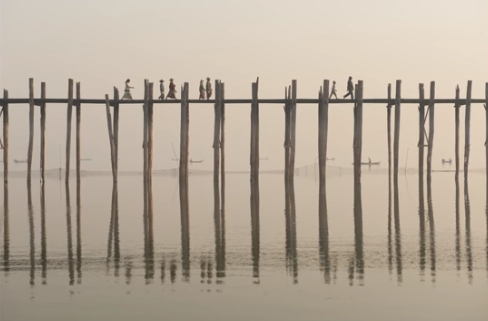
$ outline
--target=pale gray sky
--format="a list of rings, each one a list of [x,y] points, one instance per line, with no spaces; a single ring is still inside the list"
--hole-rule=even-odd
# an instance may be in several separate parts
[[[122,90],[125,78],[132,78],[133,97],[141,97],[144,77],[154,82],[173,77],[178,87],[185,81],[190,82],[190,96],[198,98],[198,81],[208,76],[226,82],[226,97],[231,98],[247,98],[251,96],[251,82],[260,77],[260,97],[281,98],[292,79],[298,79],[298,97],[315,98],[323,79],[337,80],[339,95],[343,94],[348,76],[365,81],[364,97],[385,98],[387,84],[403,79],[402,97],[418,97],[418,82],[425,83],[427,93],[430,80],[436,80],[436,97],[453,98],[456,84],[460,85],[464,97],[467,79],[473,80],[473,97],[484,97],[484,84],[488,79],[488,3],[484,0],[397,0],[344,1],[210,0],[205,1],[107,0],[1,0],[0,5],[0,88],[8,89],[11,97],[28,97],[28,77],[35,77],[35,90],[38,97],[41,81],[46,81],[48,97],[66,97],[68,77],[81,82],[83,98],[101,98],[115,86]],[[82,155],[97,161],[83,164],[85,169],[110,169],[109,147],[103,106],[83,106],[82,117]],[[246,170],[249,166],[250,106],[227,106],[227,165],[229,169]],[[262,169],[283,168],[283,106],[261,105],[261,155],[271,159],[260,164]],[[140,106],[124,107],[121,112],[120,170],[142,169],[142,112]],[[179,105],[158,106],[155,115],[155,170],[173,166],[171,142],[179,147]],[[350,166],[352,159],[352,105],[331,105],[328,155],[336,158],[336,165]],[[192,105],[190,109],[190,158],[205,158],[205,163],[194,168],[210,169],[212,160],[213,105]],[[386,106],[366,105],[364,111],[363,156],[386,163]],[[297,166],[312,163],[317,155],[317,106],[298,106],[297,127]],[[452,106],[437,105],[434,162],[439,167],[441,158],[454,158],[454,111]],[[59,145],[64,149],[66,130],[66,106],[48,104],[47,133],[48,167],[59,167]],[[28,136],[28,107],[19,105],[10,109],[11,158],[26,159]],[[417,106],[403,105],[401,130],[401,165],[409,149],[409,167],[416,167],[417,150]],[[472,105],[472,167],[484,167],[484,108],[480,105]],[[39,163],[39,118],[37,110],[34,167]],[[24,168],[13,164],[12,170]]]

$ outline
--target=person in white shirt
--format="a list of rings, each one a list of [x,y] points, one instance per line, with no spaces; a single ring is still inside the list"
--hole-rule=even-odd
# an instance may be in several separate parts
[[[135,88],[129,85],[130,81],[130,79],[127,79],[125,83],[125,87],[124,94],[121,100],[126,99],[132,100],[132,98],[130,90],[131,89]]]

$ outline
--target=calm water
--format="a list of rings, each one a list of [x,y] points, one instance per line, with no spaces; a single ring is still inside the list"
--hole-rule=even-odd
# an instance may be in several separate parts
[[[329,175],[325,194],[313,177],[297,176],[293,187],[285,188],[282,174],[261,175],[259,187],[251,188],[248,175],[227,175],[224,194],[213,182],[211,175],[191,176],[187,190],[173,177],[155,176],[152,185],[146,192],[140,176],[121,176],[115,190],[110,177],[84,177],[78,194],[75,180],[66,188],[64,181],[49,177],[43,191],[35,179],[29,192],[24,177],[11,177],[3,206],[0,276],[0,320],[250,320],[476,320],[488,320],[488,247],[485,179],[483,174],[471,173],[467,188],[461,183],[457,192],[452,173],[434,173],[431,188],[426,183],[421,193],[417,175],[400,176],[397,194],[392,184],[390,195],[387,174],[363,172],[361,187],[355,186],[351,175]]]

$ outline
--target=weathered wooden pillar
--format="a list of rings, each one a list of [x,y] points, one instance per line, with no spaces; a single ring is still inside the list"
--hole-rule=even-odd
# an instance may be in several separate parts
[[[73,79],[69,79],[68,84],[68,95],[67,118],[67,122],[66,155],[66,168],[65,181],[67,182],[69,181],[70,163],[71,137],[71,126],[72,118],[73,96]]]
[[[258,91],[259,77],[256,82],[252,84],[252,94],[251,117],[251,127],[250,154],[251,176],[251,180],[257,180],[259,175],[259,112],[258,95]]]
[[[40,115],[40,127],[41,131],[40,134],[41,138],[40,147],[40,159],[41,179],[41,183],[44,184],[45,178],[45,150],[46,118],[46,105],[45,101],[46,97],[46,86],[45,82],[41,82],[41,92]]]
[[[485,123],[486,127],[485,142],[486,163],[486,180],[487,188],[486,186],[487,202],[488,205],[488,82],[486,83],[485,84],[485,102],[484,106],[485,110],[485,116],[486,118]],[[488,206],[487,208],[487,213],[488,211]],[[487,221],[488,223],[488,218]]]
[[[319,177],[320,181],[325,181],[326,173],[326,165],[327,147],[328,115],[329,93],[329,80],[324,80],[322,88],[319,94],[319,100],[318,123],[318,131],[319,135],[318,140],[319,172]]]
[[[7,101],[8,99],[8,91],[4,89],[3,94],[4,101],[3,108],[3,138],[4,148],[3,152],[4,182],[4,189],[6,190],[8,182],[8,169],[9,147],[9,106]]]
[[[143,167],[144,174],[143,172],[144,181],[147,181],[148,175],[148,111],[149,87],[149,83],[148,79],[144,79],[144,93],[143,116],[143,163],[144,163]]]
[[[28,144],[27,167],[27,179],[29,183],[31,180],[32,158],[33,152],[34,125],[34,82],[33,78],[29,78],[29,140]]]
[[[81,93],[80,82],[76,82],[76,101],[75,105],[76,109],[76,174],[77,182],[79,185],[81,178],[81,105],[80,101],[81,97]]]
[[[115,150],[113,134],[112,121],[111,117],[110,108],[109,96],[105,94],[106,110],[107,124],[108,130],[108,134],[110,146],[111,158],[112,171],[114,183],[116,183],[115,162],[114,164],[115,156]]]
[[[148,94],[147,119],[148,141],[147,139],[148,145],[148,180],[152,182],[153,159],[153,102],[152,104],[153,96],[153,83],[151,82],[149,83]]]
[[[425,96],[424,89],[424,84],[420,82],[419,87],[419,99],[420,101],[418,109],[419,109],[419,140],[418,144],[419,154],[418,165],[419,171],[419,175],[423,175],[424,167],[424,156],[425,138],[424,131],[425,133],[424,119],[425,115],[425,111],[424,96]]]
[[[180,181],[184,182],[188,180],[188,165],[189,143],[189,106],[188,101],[189,93],[189,84],[185,82],[182,88],[181,99],[181,115],[180,138],[180,168],[179,172],[180,176]]]
[[[221,82],[221,94],[220,96],[222,101],[221,106],[221,165],[220,163],[221,169],[221,182],[222,196],[222,200],[224,197],[225,175],[225,102],[224,104],[225,98],[225,84]]]
[[[114,136],[115,158],[115,166],[117,177],[116,176],[116,181],[118,181],[118,172],[119,146],[118,144],[119,140],[119,110],[120,112],[119,106],[120,108],[119,99],[119,94],[118,90],[115,86],[114,89],[114,101],[113,106],[114,112],[113,116],[114,128]]]
[[[296,139],[296,126],[297,106],[296,102],[297,96],[297,80],[292,80],[291,96],[290,127],[290,141],[291,147],[290,151],[289,172],[290,170],[289,176],[289,180],[294,181],[295,165],[295,161]]]
[[[285,184],[289,180],[290,166],[290,150],[291,146],[290,139],[290,130],[291,108],[291,103],[290,99],[291,91],[291,87],[285,87],[285,99],[286,101],[284,106],[285,118],[285,137],[284,141],[285,157]]]
[[[461,107],[461,103],[459,102],[460,96],[460,90],[458,85],[457,84],[456,88],[455,109],[455,167],[455,180],[458,184],[459,176],[460,161],[459,156],[459,140],[460,122],[459,124],[460,117],[460,113],[459,108]]]
[[[466,180],[468,176],[469,159],[470,155],[470,129],[471,107],[471,100],[472,82],[473,81],[469,80],[467,85],[465,113],[465,140],[464,163],[464,176]]]
[[[219,175],[220,153],[220,148],[221,114],[221,101],[220,94],[221,96],[220,85],[220,81],[215,79],[215,102],[214,111],[215,115],[214,130],[214,141],[213,145],[214,151],[214,182],[219,182]]]
[[[391,177],[391,109],[392,105],[391,101],[392,97],[391,92],[391,84],[388,84],[387,93],[388,97],[387,110],[387,134],[388,154],[388,166],[389,180]]]
[[[430,85],[430,89],[429,112],[429,138],[428,142],[427,165],[427,176],[429,180],[430,178],[432,167],[432,158],[434,138],[434,127],[435,103],[434,105],[435,97],[435,83],[433,80]]]
[[[354,136],[353,140],[354,158],[354,173],[355,179],[360,179],[361,166],[362,146],[362,90],[363,82],[359,80],[355,90],[356,94],[356,102],[354,108]]]
[[[401,102],[401,80],[396,80],[396,88],[395,111],[395,117],[394,140],[394,181],[398,181],[399,154],[399,148],[400,128],[400,124]]]

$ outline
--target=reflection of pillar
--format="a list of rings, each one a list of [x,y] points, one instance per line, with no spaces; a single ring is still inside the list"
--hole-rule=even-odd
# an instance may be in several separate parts
[[[28,205],[28,218],[29,224],[30,246],[30,285],[33,286],[35,285],[35,243],[34,226],[33,209],[32,198],[31,187],[31,183],[29,179],[27,183]]]
[[[72,234],[71,215],[70,192],[69,187],[69,183],[67,180],[65,184],[66,200],[66,210],[67,232],[67,236],[68,258],[69,281],[70,286],[74,284],[74,276],[73,255]]]
[[[40,200],[41,208],[41,252],[42,280],[42,284],[47,284],[47,247],[46,222],[46,218],[45,195],[45,186],[44,181],[41,185],[41,202]]]
[[[427,173],[427,195],[428,211],[429,231],[430,253],[431,272],[432,282],[435,283],[436,281],[436,255],[435,232],[435,227],[432,198],[431,183],[430,173]]]
[[[219,180],[214,181],[214,218],[215,240],[215,251],[216,269],[216,273],[217,283],[221,283],[223,278],[225,278],[225,248],[224,231],[223,222],[224,224],[223,214],[221,208],[220,194],[219,185]]]
[[[460,224],[460,199],[459,182],[457,178],[456,180],[456,198],[455,202],[456,224],[456,235],[455,239],[456,269],[459,272],[461,269],[461,245]]]
[[[115,269],[114,274],[117,278],[119,276],[120,260],[120,248],[119,227],[119,223],[118,200],[118,186],[116,182],[113,186],[112,201],[113,224],[114,246],[114,261]]]
[[[393,269],[393,256],[392,233],[392,200],[391,177],[391,170],[389,170],[388,179],[388,267],[389,273],[391,276]],[[388,108],[388,115],[390,118],[390,108]],[[389,158],[389,163],[391,163],[391,161]],[[391,164],[389,164],[389,169],[391,166]],[[390,142],[389,144],[388,143],[390,149]],[[390,85],[389,88],[390,90]],[[391,156],[390,154],[389,157]]]
[[[125,271],[126,283],[128,285],[130,285],[132,276],[132,262],[130,261],[129,260],[126,264],[126,273]]]
[[[254,283],[259,285],[260,281],[260,223],[260,209],[259,186],[259,180],[251,181],[251,195],[250,200],[251,204],[251,225],[252,247],[252,251],[253,273]]]
[[[177,268],[176,261],[174,260],[172,260],[170,264],[170,277],[171,283],[175,283],[176,277],[176,272]]]
[[[364,262],[363,239],[363,227],[361,190],[361,183],[359,179],[356,179],[354,183],[354,216],[355,238],[355,257],[356,269],[358,273],[358,278],[360,282],[360,285],[362,285],[364,278]]]
[[[321,269],[324,273],[324,279],[326,284],[330,284],[331,277],[330,274],[330,268],[329,245],[328,215],[327,209],[326,190],[325,185],[325,181],[321,180],[319,190],[319,238],[320,260],[320,265]]]
[[[145,191],[144,199],[145,207],[144,205],[145,213],[144,211],[145,241],[145,274],[146,284],[149,284],[154,277],[154,250],[153,227],[153,211],[152,188],[152,181],[144,182],[144,193]]]
[[[465,214],[466,236],[466,250],[467,262],[468,278],[469,284],[472,284],[473,276],[473,261],[472,254],[471,239],[470,208],[470,204],[468,186],[468,181],[466,176],[464,188],[465,206]]]
[[[423,277],[425,273],[426,258],[426,254],[425,223],[425,216],[424,193],[424,189],[423,172],[419,172],[419,232],[419,259],[420,275]]]
[[[5,274],[6,278],[7,277],[10,270],[9,263],[9,251],[10,247],[9,228],[9,203],[8,186],[8,182],[5,178],[4,187],[4,239],[3,246],[4,244],[3,253],[3,262]],[[6,174],[4,174],[5,176],[6,178]]]
[[[291,181],[285,183],[285,210],[286,232],[286,243],[287,265],[287,269],[291,270],[293,277],[293,281],[295,284],[298,283],[298,263],[296,237],[296,213],[294,191],[294,185],[293,180],[289,180]]]
[[[184,282],[189,282],[190,274],[190,239],[189,216],[189,209],[188,186],[188,181],[181,180],[180,183],[180,204],[181,226],[181,242],[182,250],[181,248],[182,262],[182,272]]]
[[[76,219],[77,227],[77,243],[76,247],[77,265],[76,270],[77,268],[77,284],[81,284],[82,273],[81,269],[82,263],[82,255],[81,232],[81,194],[80,181],[78,176],[77,185],[76,195],[77,217],[77,221]],[[77,151],[79,147],[77,143]],[[77,111],[78,113],[79,108],[78,106]],[[77,126],[78,128],[78,123]]]
[[[395,239],[396,258],[397,272],[397,279],[398,283],[402,283],[402,270],[403,272],[402,263],[402,252],[401,239],[400,218],[399,199],[398,180],[394,178],[394,217]]]

